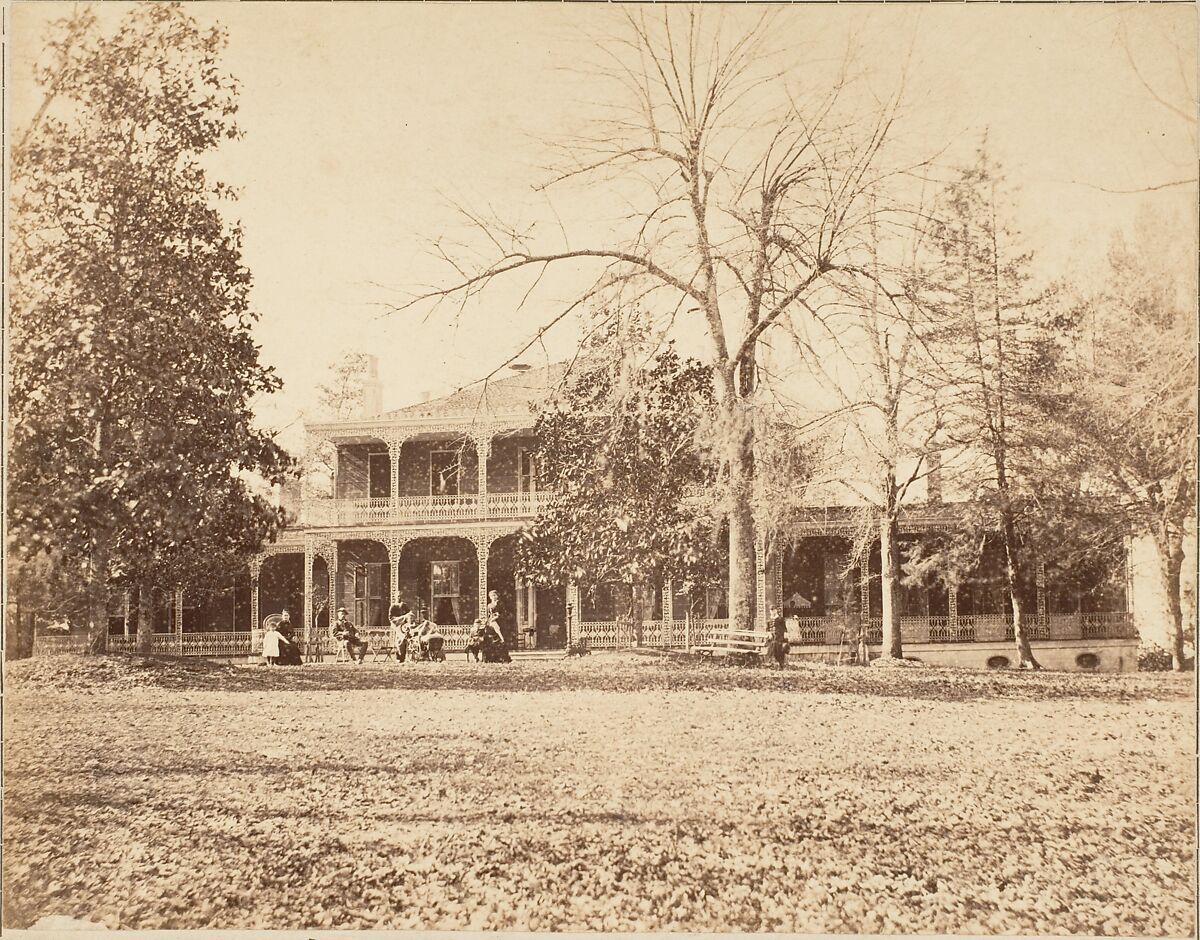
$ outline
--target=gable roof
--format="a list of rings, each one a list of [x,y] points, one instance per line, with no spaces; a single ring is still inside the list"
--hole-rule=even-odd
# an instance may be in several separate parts
[[[542,403],[560,384],[570,364],[561,361],[542,368],[475,382],[447,396],[389,411],[380,417],[389,418],[476,418],[485,414],[531,414],[534,405]]]

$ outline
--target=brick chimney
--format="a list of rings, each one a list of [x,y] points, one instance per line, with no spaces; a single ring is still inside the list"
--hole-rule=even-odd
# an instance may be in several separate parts
[[[382,412],[382,387],[379,377],[379,365],[377,356],[367,354],[365,358],[364,372],[362,379],[362,402],[360,418],[366,419],[377,416]]]
[[[928,470],[926,478],[927,492],[927,502],[932,503],[942,503],[943,497],[941,455],[938,451],[927,454],[926,460],[928,465]]]

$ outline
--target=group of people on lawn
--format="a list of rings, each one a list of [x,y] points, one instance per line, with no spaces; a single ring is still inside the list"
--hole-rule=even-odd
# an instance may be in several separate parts
[[[445,640],[428,616],[428,609],[422,606],[415,612],[404,602],[390,606],[389,617],[396,660],[405,663],[411,651],[427,650],[434,640]],[[486,662],[511,662],[506,642],[499,625],[501,606],[498,592],[492,590],[489,594],[486,619],[476,619],[466,652],[468,659]],[[277,624],[267,624],[263,634],[262,655],[267,665],[301,665],[302,661],[289,611],[284,608]],[[369,643],[358,634],[346,608],[339,607],[335,622],[329,628],[330,636],[344,645],[351,659],[358,663],[364,662]]]

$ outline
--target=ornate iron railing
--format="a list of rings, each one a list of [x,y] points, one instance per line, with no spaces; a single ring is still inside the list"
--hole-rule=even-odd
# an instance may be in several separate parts
[[[637,646],[665,649],[682,649],[710,643],[718,633],[729,628],[729,620],[674,619],[641,621],[621,620],[575,622],[571,639],[584,641],[592,649],[623,649]],[[961,616],[956,622],[944,617],[901,617],[902,637],[907,644],[997,642],[1013,639],[1011,618],[997,614]],[[220,631],[152,634],[150,651],[156,654],[223,657],[261,656],[261,631]],[[1052,614],[1042,620],[1027,620],[1030,639],[1134,639],[1137,635],[1128,611],[1079,614]],[[839,616],[788,618],[788,640],[795,646],[835,645],[857,639],[855,622],[846,622]],[[34,636],[34,656],[84,652],[88,637],[80,634]],[[461,651],[470,643],[472,624],[439,625],[447,651]],[[391,627],[371,627],[358,630],[372,651],[392,644]],[[112,652],[137,652],[137,636],[109,635],[107,649]],[[325,635],[312,639],[313,653],[329,657],[336,653],[337,642]],[[877,646],[882,642],[882,620],[874,618],[867,622],[867,643]],[[306,657],[310,654],[303,636],[296,639]]]
[[[71,634],[69,635],[35,635],[33,645],[33,655],[48,655],[81,652],[87,648],[87,635]]]
[[[580,621],[575,624],[572,631],[572,640],[583,640],[590,649],[620,649],[638,646],[656,648],[673,648],[677,649],[709,643],[719,631],[728,628],[728,620],[648,620],[642,621],[611,620],[607,621]]]
[[[150,652],[156,654],[165,654],[182,655],[182,650],[179,633],[156,633],[151,635],[150,642]],[[136,635],[124,636],[108,636],[108,648],[110,652],[126,652],[131,653],[138,652],[138,639]],[[243,634],[248,638],[250,633]]]
[[[1105,612],[1101,613],[1085,613],[1081,615],[1081,628],[1080,633],[1083,638],[1131,638],[1136,636],[1131,614],[1127,612]]]
[[[342,499],[308,499],[303,502],[301,512],[302,523],[313,526],[340,526],[459,521],[499,518],[532,518],[546,506],[552,494],[547,492],[533,493],[516,493],[500,492],[483,495],[465,494],[450,496],[410,496]]]
[[[843,618],[830,616],[786,618],[788,643],[795,645],[826,645],[840,642],[843,622]]]

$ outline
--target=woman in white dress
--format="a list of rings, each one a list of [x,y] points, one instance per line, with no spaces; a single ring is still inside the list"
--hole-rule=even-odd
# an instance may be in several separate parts
[[[271,623],[266,627],[263,637],[262,655],[268,666],[274,666],[278,664],[281,646],[290,643],[279,631],[275,623]]]

